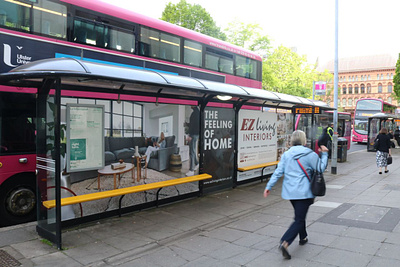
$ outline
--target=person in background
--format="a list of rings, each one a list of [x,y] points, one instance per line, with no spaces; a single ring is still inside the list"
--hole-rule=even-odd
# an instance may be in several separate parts
[[[272,188],[283,175],[284,177],[282,188],[282,198],[290,201],[294,209],[295,218],[293,222],[281,238],[279,247],[285,259],[292,259],[288,251],[288,247],[299,234],[299,244],[304,246],[308,241],[308,235],[306,229],[306,216],[310,205],[314,203],[314,196],[311,191],[308,178],[296,160],[299,160],[307,172],[310,178],[315,170],[323,172],[327,166],[328,160],[328,150],[326,146],[320,145],[321,158],[313,151],[309,148],[305,146],[307,142],[305,132],[298,130],[292,133],[291,139],[292,147],[282,155],[281,160],[266,186],[264,193],[264,198],[268,197]]]
[[[375,140],[375,142],[378,142],[378,147],[376,153],[376,160],[377,166],[379,169],[379,174],[382,174],[382,167],[386,168],[385,169],[385,173],[388,173],[389,171],[387,167],[387,160],[388,156],[391,156],[391,144],[387,129],[386,128],[382,128],[379,132],[378,136]]]
[[[398,145],[400,145],[400,127],[397,127],[397,128],[394,133],[394,138],[397,142]]]
[[[399,146],[398,145],[397,141],[394,137],[394,135],[393,130],[389,130],[389,133],[388,134],[390,138],[391,144],[391,148],[395,148]]]
[[[329,159],[331,156],[332,144],[334,131],[333,130],[333,123],[330,123],[323,131],[322,135],[319,137],[318,142],[318,146],[321,147],[321,145],[322,145],[328,148],[329,152]]]
[[[144,168],[147,168],[147,166],[151,156],[151,153],[160,149],[161,148],[165,148],[166,145],[164,133],[162,132],[161,131],[160,136],[157,141],[153,142],[152,146],[148,146],[145,153],[146,157],[146,162]]]
[[[189,143],[189,149],[190,165],[189,170],[186,174],[186,176],[192,176],[194,175],[194,171],[198,169],[199,163],[197,156],[197,142],[199,137],[200,127],[200,112],[197,106],[191,106],[192,110],[188,125],[187,123],[189,133],[188,131],[189,136],[187,139]]]

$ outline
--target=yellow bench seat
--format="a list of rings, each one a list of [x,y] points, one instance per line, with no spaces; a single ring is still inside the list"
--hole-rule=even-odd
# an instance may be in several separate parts
[[[140,185],[99,192],[63,198],[61,200],[61,206],[71,205],[80,203],[118,196],[122,196],[128,194],[140,192],[155,189],[160,189],[164,187],[172,186],[187,183],[208,179],[213,177],[208,174],[201,174],[197,175],[186,177],[169,180],[153,183]],[[43,206],[49,209],[54,208],[56,205],[55,200],[48,200],[43,202]]]
[[[273,161],[275,162],[271,162],[259,164],[243,167],[238,168],[238,171],[242,172],[246,171],[251,170],[262,168],[263,168],[276,165],[280,162],[278,161]]]

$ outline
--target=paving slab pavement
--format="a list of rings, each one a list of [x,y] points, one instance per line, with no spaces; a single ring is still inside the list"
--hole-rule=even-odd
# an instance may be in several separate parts
[[[309,239],[309,243],[299,247],[297,240],[290,246],[291,260],[284,260],[278,250],[277,245],[283,233],[292,222],[293,212],[290,202],[280,199],[281,183],[277,184],[268,198],[264,199],[262,195],[266,182],[257,182],[232,189],[151,209],[102,220],[68,229],[63,232],[63,250],[61,251],[38,236],[35,230],[36,222],[0,229],[0,258],[0,266],[181,266],[368,266],[400,266],[400,163],[400,148],[393,152],[393,164],[389,166],[389,173],[379,175],[375,162],[375,153],[363,151],[359,151],[348,154],[347,161],[338,164],[336,176],[326,172],[327,192],[326,196],[317,198],[315,203],[310,208],[307,220]],[[11,256],[6,258],[1,255]]]

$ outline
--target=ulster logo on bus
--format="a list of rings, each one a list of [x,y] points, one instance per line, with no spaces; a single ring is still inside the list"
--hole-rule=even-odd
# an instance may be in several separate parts
[[[15,55],[15,58],[13,55],[11,46],[8,44],[3,43],[3,61],[7,66],[11,67],[15,67],[29,63],[32,59],[32,57],[25,55],[21,53],[23,48],[23,46],[16,46],[17,52]],[[14,61],[13,58],[13,56],[14,57]]]

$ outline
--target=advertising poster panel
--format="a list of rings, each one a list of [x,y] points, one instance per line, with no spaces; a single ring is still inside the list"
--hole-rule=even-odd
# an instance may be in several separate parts
[[[100,105],[71,104],[67,104],[67,152],[66,156],[67,166],[67,172],[73,172],[85,170],[95,170],[104,167],[104,106]]]
[[[238,152],[238,167],[245,167],[265,163],[272,162],[277,160],[277,113],[248,110],[240,110],[239,115]],[[243,172],[238,172],[238,181],[242,181],[261,176],[261,169]],[[272,166],[264,169],[264,174],[272,173],[276,166]]]
[[[234,171],[233,165],[234,159],[234,151],[235,129],[234,123],[235,113],[233,109],[206,107],[204,115],[204,122],[205,128],[202,134],[204,139],[204,162],[203,166],[204,172],[213,176],[213,178],[204,182],[204,190],[209,192],[211,188],[227,188],[232,187]]]

